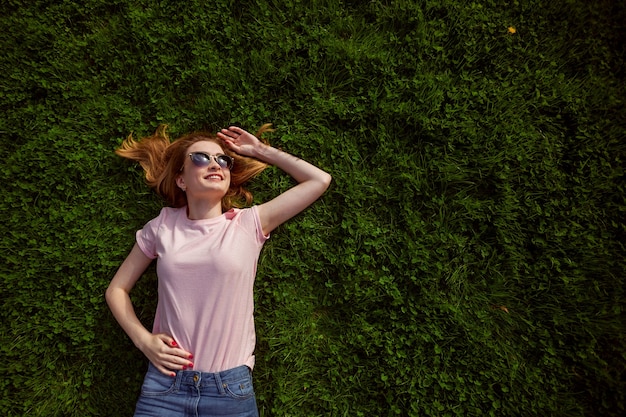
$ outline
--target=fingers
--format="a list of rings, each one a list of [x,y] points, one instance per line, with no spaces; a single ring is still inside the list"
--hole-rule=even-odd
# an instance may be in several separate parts
[[[175,376],[174,371],[192,369],[194,365],[192,361],[193,354],[181,348],[174,339],[167,335],[162,334],[154,335],[154,343],[144,352],[148,358],[159,371],[167,375]]]
[[[217,133],[218,136],[223,139],[236,139],[243,135],[249,134],[248,132],[243,129],[236,126],[231,126],[228,128],[221,129],[221,131]]]
[[[248,132],[245,131],[245,130],[237,126],[231,126],[227,129],[223,129],[223,130],[227,130],[231,132],[238,134],[236,135],[241,135]]]
[[[239,150],[239,146],[234,141],[236,138],[224,135],[226,134],[219,132],[217,134],[218,138],[220,138],[228,148],[236,152],[240,151]]]
[[[160,339],[167,345],[172,348],[177,349],[185,353],[183,354],[188,356],[192,354],[189,352],[184,351],[171,336],[164,334],[157,334],[156,336]]]
[[[164,349],[163,352],[164,353],[182,358],[188,360],[193,358],[193,354],[181,348],[174,339],[167,335],[160,334],[156,335],[170,348],[168,349]]]
[[[234,130],[232,126],[227,129],[225,128],[221,129],[218,135],[229,138],[235,138],[241,135],[241,133]]]
[[[222,129],[221,131],[217,133],[217,136],[223,140],[229,140],[232,138],[228,135],[226,134],[230,133],[225,129]]]

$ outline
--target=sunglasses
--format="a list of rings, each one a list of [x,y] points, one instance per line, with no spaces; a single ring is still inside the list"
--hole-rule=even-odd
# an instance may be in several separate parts
[[[234,163],[234,159],[227,155],[222,154],[214,155],[210,155],[206,153],[202,152],[193,152],[188,154],[193,164],[198,167],[205,167],[210,165],[212,158],[221,168],[226,169],[224,168],[232,169]]]

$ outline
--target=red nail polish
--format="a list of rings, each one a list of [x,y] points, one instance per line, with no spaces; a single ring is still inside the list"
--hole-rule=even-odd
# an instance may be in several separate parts
[[[189,368],[193,368],[194,364],[192,363],[191,362],[188,366]]]
[[[171,377],[175,377],[177,375],[175,373],[171,373],[170,375]]]
[[[193,354],[190,354],[188,357],[188,359],[193,359]]]
[[[171,344],[173,347],[177,346],[177,343],[174,341],[172,341]]]
[[[187,370],[187,366],[183,366],[182,369],[183,371]]]

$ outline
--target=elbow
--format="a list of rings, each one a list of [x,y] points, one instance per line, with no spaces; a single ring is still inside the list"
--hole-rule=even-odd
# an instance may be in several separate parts
[[[325,172],[324,171],[324,175],[321,180],[321,181],[323,188],[323,192],[327,190],[329,187],[332,181],[332,177],[329,173]]]
[[[109,306],[110,308],[112,297],[112,295],[113,291],[111,286],[110,286],[105,290],[104,297],[106,302]]]
[[[110,309],[115,303],[117,290],[117,288],[111,285],[109,285],[104,294],[104,297],[106,302]]]

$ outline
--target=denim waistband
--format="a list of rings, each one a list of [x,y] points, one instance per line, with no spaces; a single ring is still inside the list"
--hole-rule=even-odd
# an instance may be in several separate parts
[[[237,381],[251,375],[251,371],[249,367],[245,365],[240,365],[242,366],[214,373],[206,372],[202,372],[191,370],[182,370],[176,371],[175,382],[175,387],[190,386],[198,387],[209,386],[213,386],[222,387],[227,385],[233,381]],[[151,363],[150,366],[152,371],[159,372]]]

